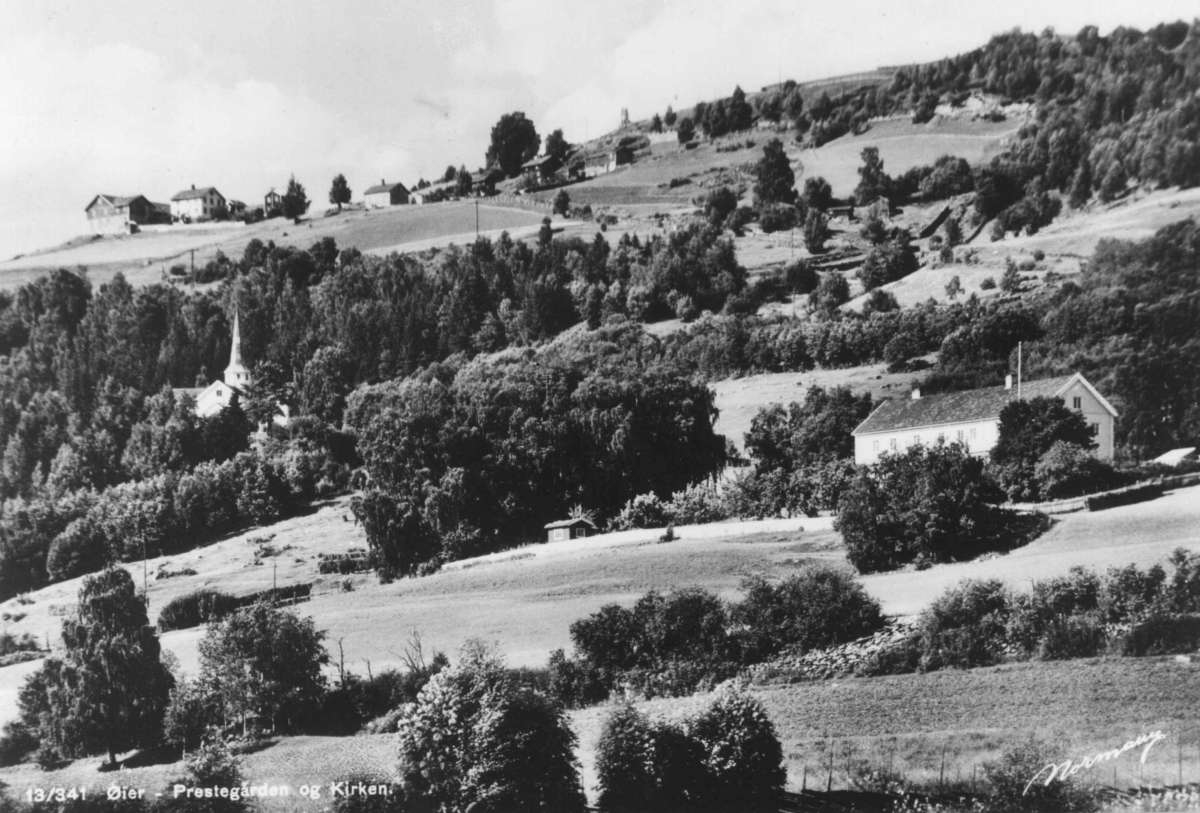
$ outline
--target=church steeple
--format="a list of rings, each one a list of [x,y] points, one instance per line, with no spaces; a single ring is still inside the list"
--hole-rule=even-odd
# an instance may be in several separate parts
[[[233,326],[231,354],[229,365],[224,369],[224,382],[233,387],[244,389],[250,385],[251,379],[249,371],[244,365],[241,358],[239,312],[235,309],[235,314]]]

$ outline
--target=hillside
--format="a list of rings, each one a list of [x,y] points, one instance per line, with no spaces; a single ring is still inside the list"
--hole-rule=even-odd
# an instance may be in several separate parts
[[[242,595],[278,584],[313,583],[313,599],[297,606],[297,612],[312,616],[332,649],[341,641],[348,669],[362,672],[400,665],[402,648],[414,629],[429,647],[454,652],[468,637],[497,642],[512,665],[542,667],[551,649],[570,648],[568,624],[610,602],[629,604],[647,591],[698,585],[732,598],[746,576],[783,577],[809,561],[845,563],[839,536],[830,529],[830,518],[733,522],[676,529],[678,541],[657,545],[658,530],[622,532],[568,542],[531,546],[452,563],[436,574],[381,585],[373,574],[322,577],[316,570],[316,554],[365,546],[361,528],[349,521],[346,500],[337,500],[309,515],[237,536],[205,548],[148,562],[150,611],[152,620],[169,600],[204,586]],[[965,578],[1000,578],[1017,588],[1081,565],[1100,569],[1135,562],[1143,566],[1163,561],[1176,546],[1200,551],[1194,529],[1200,520],[1200,486],[1174,491],[1155,501],[1101,512],[1064,515],[1050,532],[1023,549],[970,562],[866,576],[862,581],[890,615],[915,614],[945,588]],[[53,585],[0,605],[8,632],[57,641],[60,618],[72,608],[80,579]],[[183,671],[195,674],[198,629],[163,634],[163,646],[175,655]],[[33,664],[0,668],[0,722],[15,713],[15,692]],[[280,553],[273,557],[257,556],[255,550],[265,540]],[[187,570],[197,573],[156,579],[155,573]],[[125,565],[140,585],[141,563]]]
[[[376,210],[349,208],[338,214],[314,214],[297,225],[280,217],[250,225],[230,224],[173,227],[168,231],[149,231],[130,236],[77,239],[58,249],[48,250],[0,262],[0,288],[14,288],[54,268],[85,266],[93,283],[99,284],[121,271],[133,286],[160,281],[163,272],[175,264],[190,265],[193,250],[197,267],[208,263],[219,251],[230,257],[241,257],[246,244],[253,239],[304,249],[329,236],[342,248],[355,247],[365,252],[417,251],[453,242],[466,243],[475,239],[476,207],[470,202],[449,202],[419,206],[405,206]],[[517,237],[535,234],[547,212],[485,204],[478,206],[479,232],[493,238],[505,229]]]

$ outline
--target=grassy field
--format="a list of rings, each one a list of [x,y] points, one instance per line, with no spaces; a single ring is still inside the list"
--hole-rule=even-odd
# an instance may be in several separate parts
[[[929,123],[918,125],[905,118],[873,121],[866,133],[839,138],[819,148],[789,151],[793,158],[802,164],[804,173],[797,172],[798,187],[804,178],[822,176],[830,183],[834,195],[843,197],[852,193],[859,180],[857,171],[861,164],[861,150],[869,146],[877,147],[883,162],[885,172],[894,177],[915,166],[930,164],[943,155],[952,155],[964,158],[973,164],[986,161],[1001,150],[1005,138],[1015,133],[1022,121],[989,122],[961,117],[937,117]]]
[[[995,667],[876,678],[852,678],[795,685],[753,686],[750,691],[763,702],[783,744],[788,788],[847,788],[857,765],[889,767],[912,780],[968,782],[974,775],[982,782],[982,765],[997,758],[1005,749],[1036,735],[1050,744],[1063,761],[1113,748],[1142,734],[1160,730],[1166,738],[1150,750],[1143,766],[1134,752],[1080,775],[1080,781],[1126,788],[1141,784],[1160,785],[1200,780],[1200,666],[1167,658],[1097,658],[1065,662],[1015,663]],[[322,810],[325,805],[296,796],[300,784],[321,784],[356,773],[387,779],[395,777],[397,748],[394,735],[367,735],[347,738],[305,736],[280,739],[268,747],[243,757],[242,773],[249,782],[289,785],[293,798],[260,803],[262,810]],[[118,776],[98,773],[96,756],[46,773],[29,764],[0,770],[0,778],[16,796],[29,787],[84,785],[99,793],[112,781],[157,792],[183,773],[182,764],[169,763],[122,769]],[[571,713],[572,725],[577,734],[584,785],[595,801],[595,749],[609,704]],[[658,719],[681,719],[704,707],[708,696],[640,702],[642,710]]]
[[[568,624],[608,602],[629,603],[648,590],[700,585],[733,599],[746,576],[782,577],[813,560],[846,566],[840,540],[825,518],[680,527],[678,542],[657,544],[658,531],[635,531],[521,548],[451,564],[438,574],[381,585],[372,576],[320,577],[315,572],[315,553],[363,545],[361,530],[349,521],[346,500],[336,500],[315,512],[202,549],[149,563],[149,573],[193,567],[199,573],[150,581],[151,618],[171,598],[205,585],[240,594],[271,585],[314,581],[314,597],[296,610],[314,617],[334,652],[340,640],[349,669],[362,673],[397,665],[410,632],[419,630],[427,647],[454,651],[467,637],[495,641],[513,665],[542,666],[550,649],[569,646]],[[948,776],[963,776],[1033,730],[1049,735],[1064,748],[1064,759],[1115,745],[1144,731],[1160,728],[1170,736],[1146,766],[1146,779],[1171,779],[1177,744],[1195,755],[1200,724],[1200,676],[1196,666],[1167,659],[1101,659],[1063,663],[1013,664],[971,671],[756,688],[783,738],[793,788],[817,775],[833,747],[835,787],[846,782],[846,765],[858,760],[885,761],[916,777],[936,775],[945,750]],[[1161,562],[1178,545],[1199,551],[1200,487],[1191,487],[1139,505],[1062,517],[1051,531],[1025,548],[973,562],[863,577],[864,585],[890,615],[916,613],[942,590],[964,578],[997,577],[1018,588],[1081,564],[1093,567]],[[291,738],[245,758],[245,773],[251,780],[290,783],[328,781],[356,767],[386,772],[393,763],[394,744],[389,737],[334,738]],[[72,608],[78,581],[48,587],[31,595],[33,603],[5,602],[0,611],[27,614],[6,629],[56,637],[61,617]],[[18,791],[31,783],[76,782],[103,785],[94,758],[47,775],[29,766],[0,770],[0,779]],[[15,692],[37,662],[0,669],[0,723],[16,714]],[[594,782],[591,759],[604,709],[574,713],[589,784]],[[195,673],[198,629],[163,634],[162,641],[185,672]],[[179,773],[179,766],[159,765],[123,771],[120,781],[157,788]],[[704,699],[650,702],[653,713],[680,714]],[[281,554],[254,565],[256,540],[268,537]],[[1123,763],[1119,783],[1135,782],[1135,767]],[[1200,759],[1188,758],[1186,777],[1200,777]],[[141,566],[128,567],[140,580]]]
[[[1003,750],[1034,735],[1051,743],[1063,761],[1113,748],[1141,734],[1161,730],[1168,738],[1152,749],[1144,767],[1133,753],[1079,778],[1126,788],[1139,783],[1173,784],[1179,780],[1181,755],[1184,782],[1200,778],[1200,665],[1163,658],[1130,659],[1098,658],[1063,662],[1025,662],[987,668],[872,678],[852,678],[782,686],[755,686],[751,691],[762,701],[782,741],[790,788],[826,788],[833,751],[833,788],[849,788],[849,769],[864,762],[897,770],[912,780],[938,780],[944,753],[946,781],[982,776],[981,764],[997,758]],[[586,778],[594,784],[594,748],[609,707],[596,707],[575,714]],[[705,705],[706,696],[659,700],[638,704],[651,716],[678,720]]]
[[[818,369],[797,373],[769,373],[722,380],[711,383],[719,413],[715,430],[733,441],[740,449],[744,448],[744,434],[749,431],[753,418],[761,408],[774,404],[786,405],[794,401],[802,401],[808,388],[812,386],[827,388],[845,386],[857,393],[869,392],[874,400],[889,397],[907,396],[913,382],[922,377],[923,373],[887,373],[885,363],[837,369]]]
[[[135,285],[159,281],[163,270],[177,263],[188,265],[193,249],[197,266],[209,262],[219,250],[231,257],[240,257],[247,242],[253,239],[306,248],[326,237],[333,237],[341,248],[356,247],[364,251],[418,250],[455,241],[466,242],[474,239],[477,212],[472,202],[449,202],[422,206],[404,206],[378,210],[348,209],[332,216],[315,215],[297,225],[285,219],[277,218],[248,226],[231,225],[206,229],[188,227],[166,232],[147,232],[135,235],[84,241],[69,247],[0,262],[0,287],[16,287],[53,268],[86,266],[94,283],[104,282],[120,270]],[[495,234],[502,230],[537,229],[545,213],[525,209],[480,205],[478,210],[480,231]]]
[[[733,599],[747,576],[781,577],[814,560],[847,567],[841,543],[828,518],[723,523],[677,529],[678,541],[656,545],[658,530],[603,535],[580,542],[535,545],[454,563],[437,574],[380,585],[372,575],[321,576],[316,573],[316,553],[365,546],[361,529],[350,521],[347,503],[339,499],[307,517],[298,517],[194,551],[149,562],[151,619],[172,598],[206,586],[241,595],[278,584],[313,582],[313,599],[296,607],[325,630],[332,651],[341,640],[347,666],[358,672],[398,665],[411,631],[420,631],[426,646],[452,652],[470,637],[496,642],[514,666],[542,666],[552,648],[570,648],[569,623],[609,602],[631,603],[647,591],[698,585]],[[1200,486],[1171,492],[1156,501],[1100,512],[1066,515],[1045,535],[1023,549],[974,561],[863,577],[863,583],[891,615],[915,614],[946,588],[965,578],[999,578],[1018,588],[1081,563],[1098,569],[1135,562],[1143,566],[1163,561],[1176,546],[1200,551]],[[4,627],[14,634],[28,632],[57,644],[61,617],[72,610],[80,580],[50,586],[31,595],[33,603],[4,602],[0,612],[25,615]],[[185,672],[196,673],[199,629],[164,634],[161,639]],[[0,723],[15,713],[16,692],[32,664],[0,668]],[[256,566],[253,539],[273,535],[269,542],[282,553]],[[153,579],[160,567],[172,572],[191,567],[198,575]],[[138,562],[127,566],[139,582],[143,571]]]

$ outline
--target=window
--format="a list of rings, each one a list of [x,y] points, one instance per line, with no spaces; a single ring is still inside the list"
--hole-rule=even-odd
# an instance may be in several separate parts
[[[968,436],[970,440],[974,440],[976,437],[976,428],[969,428]]]
[[[958,429],[956,432],[956,440],[960,443],[964,442],[964,430]]]
[[[945,432],[939,432],[937,436],[937,440],[939,444],[944,443],[945,441]]]
[[[877,439],[873,441],[873,452],[877,454],[880,450],[880,440]]]
[[[1100,432],[1100,428],[1098,423],[1093,422],[1089,424],[1090,431],[1093,437],[1098,436]]]
[[[894,451],[897,449],[897,438],[890,438],[890,449]]]
[[[1075,410],[1081,410],[1082,404],[1082,400],[1080,396],[1075,396],[1072,400],[1072,405]]]

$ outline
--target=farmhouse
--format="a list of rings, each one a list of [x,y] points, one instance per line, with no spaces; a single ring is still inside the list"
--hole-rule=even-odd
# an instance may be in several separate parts
[[[380,183],[367,189],[364,194],[364,199],[367,206],[374,208],[383,208],[389,206],[407,204],[409,200],[409,193],[406,187],[398,182],[388,183],[381,179]]]
[[[159,206],[141,195],[129,196],[120,196],[105,194],[99,194],[84,208],[90,229],[96,234],[128,234],[137,230],[137,226],[161,221]]]
[[[592,521],[584,517],[575,518],[548,523],[544,527],[548,534],[547,542],[562,541],[577,538],[584,538],[597,532],[597,528]]]
[[[198,189],[193,184],[190,189],[179,192],[171,198],[171,215],[174,220],[198,221],[222,218],[227,214],[226,200],[220,192],[213,187],[205,187]]]
[[[550,156],[540,156],[525,162],[521,167],[526,183],[532,185],[540,185],[550,183],[555,180],[555,173],[560,163]]]
[[[1024,382],[1015,388],[1011,376],[1000,386],[922,397],[919,389],[914,389],[910,398],[885,400],[854,430],[855,462],[859,464],[875,463],[883,453],[901,452],[916,444],[932,445],[940,441],[961,443],[974,455],[985,455],[998,441],[999,415],[1005,405],[1019,398],[1052,397],[1061,399],[1067,407],[1081,413],[1092,429],[1097,444],[1096,457],[1110,461],[1113,455],[1116,409],[1079,373],[1068,376]]]

